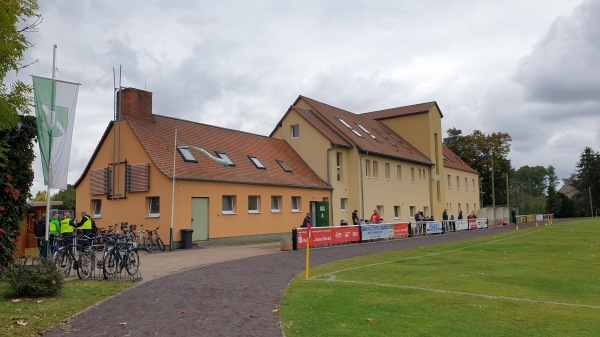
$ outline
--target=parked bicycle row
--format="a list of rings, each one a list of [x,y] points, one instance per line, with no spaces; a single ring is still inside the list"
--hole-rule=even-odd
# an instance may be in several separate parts
[[[136,279],[141,277],[139,270],[140,260],[138,252],[140,247],[151,253],[155,248],[165,251],[165,246],[157,232],[160,227],[150,230],[144,230],[142,225],[137,226],[124,223],[104,228],[99,228],[92,232],[91,236],[85,235],[83,231],[75,230],[72,234],[61,236],[52,236],[49,245],[49,257],[51,258],[65,277],[76,276],[81,279],[96,278],[113,279],[127,275],[127,277]],[[40,239],[40,256],[46,256],[44,248]]]

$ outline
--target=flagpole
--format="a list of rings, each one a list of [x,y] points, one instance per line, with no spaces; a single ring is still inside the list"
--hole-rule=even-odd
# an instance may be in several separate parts
[[[174,149],[173,162],[173,171],[172,192],[172,210],[171,214],[170,235],[170,251],[172,251],[173,245],[173,229],[174,225],[175,197],[175,188],[176,168],[176,164],[177,142],[177,128],[175,131]]]
[[[45,238],[43,243],[44,247],[43,251],[48,259],[49,255],[49,231],[50,209],[50,201],[51,189],[50,174],[48,181],[46,199],[47,202],[46,207],[45,230]],[[54,81],[56,74],[56,54],[57,46],[55,43],[53,46],[53,51],[52,74],[52,80]],[[50,159],[49,164],[52,163]]]

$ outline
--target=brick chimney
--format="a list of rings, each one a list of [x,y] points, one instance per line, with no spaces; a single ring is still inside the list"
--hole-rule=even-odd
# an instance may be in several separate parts
[[[146,119],[153,122],[152,107],[152,92],[142,90],[133,88],[122,88],[117,94],[117,108],[119,119],[124,117],[133,118],[139,118]]]

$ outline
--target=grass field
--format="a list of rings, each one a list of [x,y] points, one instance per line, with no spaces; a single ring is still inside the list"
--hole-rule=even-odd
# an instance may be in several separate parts
[[[132,282],[107,281],[84,281],[76,280],[66,282],[61,293],[57,297],[35,298],[25,298],[8,296],[8,287],[7,283],[0,282],[0,336],[4,337],[23,336],[33,336],[42,334],[43,330],[60,323],[77,313],[109,297],[113,296],[134,285]]]
[[[305,281],[303,272],[294,279],[283,295],[280,308],[282,328],[287,336],[526,336],[600,336],[600,220],[589,219],[497,234],[485,237],[345,260],[310,269],[311,279]]]

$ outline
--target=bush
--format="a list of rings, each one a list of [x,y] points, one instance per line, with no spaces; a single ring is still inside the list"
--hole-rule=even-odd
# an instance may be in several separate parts
[[[52,261],[48,259],[41,259],[41,263],[34,265],[16,264],[4,271],[1,278],[9,284],[11,295],[16,296],[38,297],[47,296],[53,296],[59,293],[63,286],[63,276]]]

